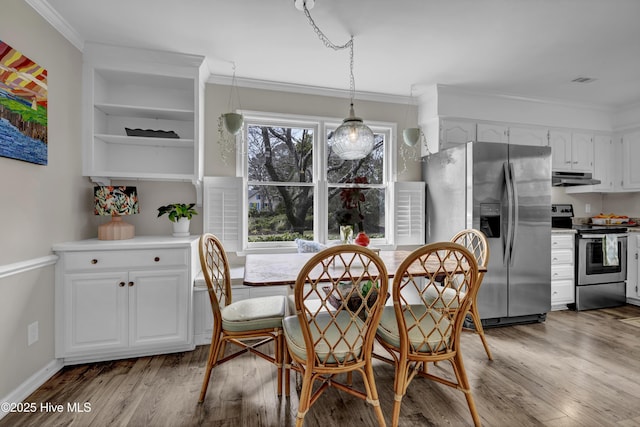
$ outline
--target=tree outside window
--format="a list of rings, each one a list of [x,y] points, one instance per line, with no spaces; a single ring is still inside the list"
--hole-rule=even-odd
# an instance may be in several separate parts
[[[339,224],[338,215],[344,204],[339,195],[357,195],[360,202],[356,209],[361,217],[354,223],[356,230],[360,226],[373,238],[385,238],[385,201],[387,190],[384,168],[384,149],[388,133],[375,133],[375,147],[368,156],[360,160],[348,161],[338,158],[326,144],[333,134],[333,129],[325,128],[321,122],[308,125],[291,124],[284,120],[251,120],[247,117],[246,136],[247,152],[246,161],[248,222],[247,238],[249,245],[266,242],[276,244],[300,238],[318,240],[317,231],[322,223],[324,229],[320,234],[327,240],[339,239]],[[324,194],[323,200],[313,200],[319,194]],[[322,138],[317,129],[326,129]],[[324,153],[326,157],[321,156],[314,153]]]

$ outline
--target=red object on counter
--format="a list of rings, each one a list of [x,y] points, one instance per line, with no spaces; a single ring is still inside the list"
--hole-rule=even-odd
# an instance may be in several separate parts
[[[365,232],[359,232],[359,233],[353,242],[361,246],[366,247],[370,244],[370,239]]]

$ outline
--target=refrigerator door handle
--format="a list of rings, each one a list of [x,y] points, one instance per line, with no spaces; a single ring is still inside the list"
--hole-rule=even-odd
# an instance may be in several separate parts
[[[510,251],[510,256],[509,265],[513,265],[514,260],[515,246],[515,242],[517,238],[519,219],[519,201],[517,189],[515,173],[513,167],[513,163],[509,162],[510,178],[512,189],[512,196],[513,194],[512,205],[514,214],[512,224],[513,230],[511,234]]]
[[[504,162],[503,164],[507,197],[507,216],[506,220],[507,226],[507,236],[505,241],[504,254],[503,264],[508,265],[511,258],[511,254],[510,252],[512,248],[513,220],[512,210],[514,205],[513,200],[513,188],[511,184],[512,182],[510,174],[511,170],[508,162]]]

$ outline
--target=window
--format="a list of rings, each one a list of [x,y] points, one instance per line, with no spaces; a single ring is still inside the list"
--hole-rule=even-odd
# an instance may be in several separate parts
[[[355,226],[354,231],[364,230],[376,245],[385,245],[391,240],[387,234],[391,223],[388,213],[391,190],[391,138],[394,127],[390,124],[374,124],[367,122],[375,133],[375,147],[369,155],[362,160],[348,161],[337,158],[327,144],[341,120],[293,116],[279,116],[245,112],[244,143],[242,170],[246,199],[245,204],[244,245],[247,249],[265,247],[293,247],[296,238],[327,242],[339,239],[339,225],[349,223]]]

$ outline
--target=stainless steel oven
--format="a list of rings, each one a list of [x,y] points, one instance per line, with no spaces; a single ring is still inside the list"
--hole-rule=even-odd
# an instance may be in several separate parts
[[[626,304],[627,248],[627,231],[625,227],[588,225],[579,225],[573,224],[573,207],[569,204],[553,204],[552,209],[552,227],[559,228],[570,228],[576,230],[575,247],[575,303],[571,306],[578,310],[602,308]],[[607,238],[617,241],[617,262],[605,262],[603,247],[604,242]]]
[[[576,310],[580,310],[609,307],[620,305],[626,303],[626,287],[625,283],[627,272],[627,234],[619,231],[626,231],[625,229],[605,230],[592,229],[588,230],[579,230],[576,239],[576,297],[575,306]],[[607,265],[604,258],[603,246],[607,237],[614,238],[617,243],[617,262]]]

